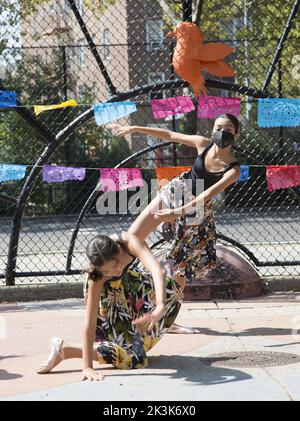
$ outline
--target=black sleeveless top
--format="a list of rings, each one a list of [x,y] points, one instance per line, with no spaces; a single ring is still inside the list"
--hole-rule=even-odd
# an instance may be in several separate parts
[[[195,197],[197,192],[195,187],[197,186],[196,182],[200,179],[204,180],[204,190],[206,190],[218,182],[223,176],[226,172],[235,166],[239,166],[241,164],[237,161],[234,161],[227,166],[223,171],[217,172],[210,172],[206,170],[205,165],[205,158],[207,153],[214,144],[213,142],[208,145],[202,153],[202,154],[198,156],[190,172],[185,175],[185,178],[192,180],[192,192]]]

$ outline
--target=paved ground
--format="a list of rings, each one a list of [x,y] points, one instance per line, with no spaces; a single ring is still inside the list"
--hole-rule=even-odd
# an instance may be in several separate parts
[[[150,353],[150,366],[144,370],[121,371],[113,370],[110,366],[101,368],[106,375],[105,380],[99,383],[80,382],[81,360],[64,361],[51,375],[36,375],[34,369],[47,358],[49,337],[60,336],[76,342],[80,342],[84,310],[84,306],[81,300],[67,300],[56,302],[28,303],[0,305],[0,343],[1,347],[0,366],[0,397],[5,400],[97,400],[101,401],[180,400],[194,401],[209,400],[300,400],[300,294],[290,293],[278,293],[250,300],[191,303],[184,303],[178,321],[200,329],[200,333],[192,335],[166,335]]]

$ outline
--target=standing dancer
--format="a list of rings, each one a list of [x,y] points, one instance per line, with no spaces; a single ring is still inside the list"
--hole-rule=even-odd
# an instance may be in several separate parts
[[[202,136],[192,135],[186,135],[164,129],[134,126],[124,127],[118,125],[109,125],[115,135],[124,136],[130,134],[139,133],[171,142],[179,143],[197,149],[198,155],[191,171],[182,174],[163,187],[149,205],[141,213],[131,226],[128,232],[136,235],[143,241],[154,231],[161,222],[171,222],[176,220],[175,236],[170,247],[170,251],[165,258],[171,261],[173,266],[173,273],[172,278],[184,283],[184,279],[202,279],[210,269],[216,266],[216,234],[214,214],[212,206],[212,199],[238,180],[240,176],[240,165],[233,153],[231,147],[239,136],[239,120],[231,114],[222,114],[214,122],[211,139]],[[202,216],[190,224],[188,216],[203,206]],[[199,182],[204,188],[199,195],[197,189]],[[175,325],[173,331],[175,333],[182,333]]]
[[[87,301],[87,308],[85,326],[82,346],[66,342],[61,338],[53,338],[49,360],[37,370],[39,374],[47,374],[62,361],[66,359],[77,358],[83,358],[83,369],[82,380],[100,380],[104,378],[101,372],[93,370],[93,361],[97,361],[101,364],[111,364],[115,367],[121,369],[142,368],[148,365],[146,354],[160,339],[174,323],[180,309],[183,296],[181,286],[166,274],[145,244],[140,241],[136,236],[124,232],[118,236],[111,237],[99,235],[88,244],[86,251],[89,261],[88,275],[85,286],[85,294]],[[140,261],[148,271],[140,269],[136,266]]]

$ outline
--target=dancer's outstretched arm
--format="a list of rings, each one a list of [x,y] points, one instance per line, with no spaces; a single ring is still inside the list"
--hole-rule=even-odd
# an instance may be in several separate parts
[[[205,205],[205,203],[212,199],[215,196],[219,194],[224,191],[228,187],[235,182],[240,178],[240,167],[235,167],[230,170],[216,183],[193,200],[187,204],[182,207],[175,209],[164,209],[157,212],[157,216],[167,221],[174,221],[174,215],[182,216],[186,214],[194,212],[198,208]]]
[[[93,370],[93,345],[95,337],[97,321],[97,316],[99,308],[99,299],[101,291],[103,284],[103,279],[96,282],[89,280],[89,288],[87,300],[87,305],[83,338],[83,367],[82,380],[101,380],[104,376],[98,371]]]
[[[115,136],[124,136],[136,133],[143,134],[170,142],[180,143],[181,144],[198,149],[201,149],[206,146],[210,141],[206,138],[202,136],[194,135],[187,135],[165,129],[148,127],[136,126],[124,126],[117,124],[111,124],[106,127],[113,130],[112,131]]]

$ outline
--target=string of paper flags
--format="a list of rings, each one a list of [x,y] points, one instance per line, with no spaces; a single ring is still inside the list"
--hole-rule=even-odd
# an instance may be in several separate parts
[[[300,99],[282,98],[258,98],[258,127],[294,127],[300,125]],[[197,118],[204,118],[215,119],[219,114],[229,113],[239,117],[241,112],[241,98],[208,96],[204,95],[199,98]],[[179,96],[171,98],[150,100],[154,119],[167,118],[171,116],[184,114],[196,109],[195,105],[189,96]],[[115,190],[122,190],[126,188],[142,186],[142,179],[141,170],[135,168],[129,169],[113,169],[97,169],[100,173],[101,180],[111,180],[111,185],[105,187],[106,191]],[[269,191],[296,186],[300,184],[300,166],[294,165],[290,166],[265,166]],[[94,104],[95,121],[99,125],[104,125],[129,115],[137,111],[137,102],[126,102]],[[43,181],[50,183],[61,182],[72,180],[83,181],[86,176],[86,168],[67,167],[52,165],[43,165]],[[0,182],[24,179],[28,165],[0,164]],[[46,111],[62,108],[80,106],[74,99],[57,104],[33,106],[36,116]],[[17,107],[17,93],[12,91],[0,91],[0,107]],[[249,171],[250,167],[257,167],[257,165],[242,165],[239,183],[250,179]],[[185,167],[174,167],[175,172],[182,171]],[[160,176],[161,168],[156,170],[158,181]],[[164,169],[170,172],[170,167]]]
[[[262,167],[266,168],[266,177],[269,191],[271,192],[275,190],[299,186],[300,184],[300,165],[241,165],[241,174],[238,182],[246,182],[251,178],[250,173],[251,167]],[[134,187],[143,187],[144,183],[142,175],[142,170],[138,168],[97,168],[92,169],[100,172],[100,179],[103,192],[112,191],[118,191]],[[92,170],[88,168],[70,167],[45,164],[41,168],[43,169],[42,173],[43,181],[47,183],[59,183],[67,181],[84,181],[86,177],[86,170]],[[23,179],[26,173],[26,169],[33,166],[31,165],[0,164],[0,183],[10,181]],[[156,175],[159,187],[163,183],[170,181],[182,173],[191,169],[191,167],[185,166],[179,166],[175,167],[160,167],[156,168]]]
[[[258,98],[258,126],[263,128],[278,127],[296,127],[300,125],[300,99],[286,98]],[[222,97],[202,95],[199,99],[198,105],[197,116],[199,119],[203,118],[214,119],[219,115],[225,113],[229,113],[239,117],[241,113],[241,99],[232,97]],[[189,96],[178,96],[176,97],[150,100],[152,110],[154,119],[161,119],[184,114],[195,110],[195,106],[192,100]],[[104,125],[129,115],[137,111],[137,102],[125,101],[123,102],[99,103],[93,105],[96,123],[99,125]],[[34,111],[37,116],[46,111],[69,107],[76,107],[84,104],[79,104],[74,100],[69,100],[59,104],[43,105],[34,105]],[[17,102],[17,96],[16,92],[10,91],[0,91],[0,107],[18,107]]]

